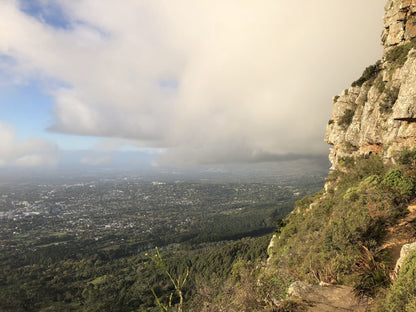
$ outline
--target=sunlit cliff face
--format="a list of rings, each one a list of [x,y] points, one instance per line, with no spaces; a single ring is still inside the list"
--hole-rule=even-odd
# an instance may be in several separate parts
[[[376,154],[382,155],[386,160],[392,160],[394,155],[399,151],[416,146],[416,79],[416,20],[416,1],[392,0],[386,4],[386,14],[384,20],[384,28],[381,40],[384,46],[384,50],[381,61],[367,68],[360,79],[353,83],[351,87],[343,91],[340,95],[335,97],[332,117],[327,126],[326,142],[332,145],[330,159],[335,169],[342,158],[349,156]]]

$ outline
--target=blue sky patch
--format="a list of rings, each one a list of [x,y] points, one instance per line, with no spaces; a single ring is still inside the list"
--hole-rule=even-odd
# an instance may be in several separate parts
[[[37,87],[31,85],[19,86],[0,86],[0,122],[16,125],[18,126],[19,139],[24,140],[34,136],[42,136],[44,133],[46,128],[51,121],[52,98],[40,92]]]
[[[32,0],[20,0],[19,2],[21,11],[39,20],[40,22],[45,23],[55,28],[67,29],[71,28],[71,22],[72,22],[62,9],[58,4],[52,1]]]

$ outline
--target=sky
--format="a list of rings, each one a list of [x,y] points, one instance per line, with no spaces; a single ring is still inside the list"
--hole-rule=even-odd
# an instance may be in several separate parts
[[[360,76],[365,67],[376,62],[381,56],[380,36],[385,2],[380,0],[300,0],[296,1],[274,0],[39,0],[0,0],[0,143],[0,168],[56,168],[67,162],[84,166],[96,166],[115,163],[119,154],[128,153],[132,165],[145,161],[152,166],[189,166],[203,164],[275,162],[315,157],[328,154],[328,148],[323,141],[327,122],[330,117],[333,96],[339,93]]]

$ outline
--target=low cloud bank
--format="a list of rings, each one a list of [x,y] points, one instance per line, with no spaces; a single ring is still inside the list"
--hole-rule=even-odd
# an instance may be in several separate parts
[[[11,126],[6,124],[0,123],[0,140],[1,144],[0,153],[0,167],[20,167],[24,168],[37,167],[52,167],[56,166],[59,159],[59,151],[56,146],[45,140],[40,138],[35,138],[21,142],[18,141],[16,135],[16,130]]]
[[[226,162],[249,162],[282,160],[326,153],[327,149],[323,142],[325,127],[331,108],[331,97],[360,75],[364,67],[380,58],[379,38],[383,8],[379,0],[352,0],[348,1],[318,0],[283,1],[265,0],[261,2],[234,0],[195,1],[191,0],[166,1],[160,0],[126,1],[98,0],[69,1],[65,0],[37,0],[37,10],[32,12],[21,5],[24,1],[0,0],[0,27],[8,30],[0,33],[0,80],[9,79],[18,83],[40,78],[55,101],[52,131],[73,134],[128,139],[138,146],[167,149],[159,162],[167,164]],[[37,163],[37,153],[19,157],[21,163]],[[52,149],[45,142],[37,141],[31,145],[45,145],[47,151]],[[60,14],[61,22],[51,19],[55,11]]]

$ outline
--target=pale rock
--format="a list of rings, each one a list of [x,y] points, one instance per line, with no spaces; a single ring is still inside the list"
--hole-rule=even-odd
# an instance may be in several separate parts
[[[385,48],[377,79],[371,82],[365,82],[362,86],[351,87],[345,90],[338,96],[334,98],[332,117],[333,123],[328,124],[324,141],[331,145],[329,158],[332,164],[332,169],[340,169],[339,162],[343,157],[378,154],[387,162],[394,161],[394,156],[402,150],[416,147],[416,49],[412,49],[409,53],[406,61],[403,66],[399,67],[386,61],[385,57],[387,53],[398,45],[406,44],[411,39],[416,37],[416,0],[390,0],[386,5],[386,14],[384,18],[384,29],[382,37],[382,42]],[[339,121],[348,109],[355,111],[351,124],[347,126],[340,126]],[[398,90],[397,99],[392,98],[393,90]],[[384,84],[384,92],[380,92],[382,84]]]
[[[302,298],[307,294],[312,292],[313,286],[310,284],[300,281],[296,281],[289,286],[288,291],[288,296],[290,297],[297,298],[301,299]]]
[[[393,109],[393,118],[415,118],[416,114],[416,58],[410,57],[408,60],[400,70],[399,72],[402,82],[400,89],[399,95],[396,103]]]
[[[404,262],[411,251],[416,250],[416,242],[413,243],[407,244],[406,244],[402,246],[400,254],[400,258],[397,260],[394,272],[395,272],[396,276],[398,276],[400,272],[400,268],[401,268]]]
[[[416,4],[416,0],[392,0],[388,1],[385,7],[386,13],[384,17],[384,28],[381,40],[385,47],[394,46],[401,43],[406,40],[409,40],[416,37],[416,26],[415,22]]]

